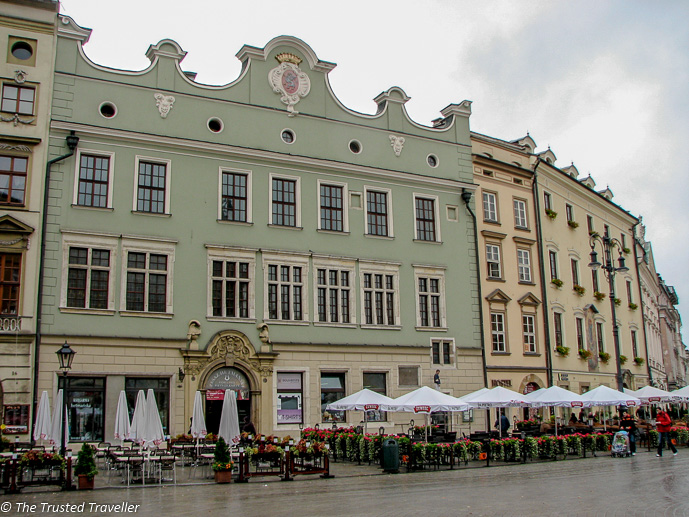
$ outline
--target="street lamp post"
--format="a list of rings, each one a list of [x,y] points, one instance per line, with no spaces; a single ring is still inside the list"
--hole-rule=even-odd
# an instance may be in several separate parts
[[[617,272],[625,272],[630,269],[625,265],[625,260],[623,256],[623,246],[620,241],[607,235],[601,236],[595,233],[590,236],[590,244],[591,250],[589,267],[595,270],[602,269],[608,280],[611,309],[613,324],[613,336],[615,349],[617,390],[623,393],[623,381],[620,357],[621,351],[619,335],[619,329],[616,316],[615,293],[615,284],[614,280]],[[598,260],[596,249],[597,243],[601,246],[603,253],[603,261],[602,265]],[[613,254],[616,249],[618,256],[617,260],[618,264],[616,268],[613,259]]]
[[[66,454],[66,446],[67,442],[66,438],[66,420],[67,410],[66,379],[68,372],[71,368],[73,359],[76,352],[72,350],[68,343],[65,341],[64,345],[56,352],[59,362],[59,367],[62,371],[63,377],[63,404],[61,421],[61,454],[64,458]]]

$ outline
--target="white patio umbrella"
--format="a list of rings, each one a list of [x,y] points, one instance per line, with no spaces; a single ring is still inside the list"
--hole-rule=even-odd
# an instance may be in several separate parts
[[[130,426],[129,438],[139,445],[143,445],[144,439],[144,429],[146,421],[146,398],[143,390],[138,390],[135,407]]]
[[[236,393],[232,390],[225,390],[220,422],[219,427],[218,436],[222,437],[225,441],[230,446],[239,442],[240,438],[240,434],[236,398]]]
[[[634,396],[640,399],[642,404],[658,404],[677,401],[678,400],[674,392],[670,392],[651,386],[644,386],[644,387],[631,393]],[[626,390],[625,393],[629,393]]]
[[[207,434],[206,424],[203,412],[203,406],[201,392],[196,390],[195,396],[190,430],[191,434],[196,440],[196,446],[198,449],[199,439],[204,438]]]
[[[161,420],[154,394],[153,389],[149,389],[146,398],[146,406],[144,432],[144,441],[143,446],[146,448],[150,448],[159,445],[165,438]]]
[[[641,400],[633,395],[619,391],[604,385],[601,385],[585,393],[581,396],[584,401],[584,407],[601,406],[618,406],[631,407],[641,405]],[[607,422],[603,419],[605,429],[607,430]]]
[[[465,411],[471,408],[468,404],[457,398],[426,386],[423,386],[411,392],[394,399],[388,404],[381,404],[380,409],[388,411],[407,412],[412,412],[425,415],[426,424],[425,429],[427,442],[428,426],[428,415],[434,412],[449,411]]]
[[[327,405],[325,409],[342,411],[351,410],[364,412],[364,435],[367,431],[367,411],[372,410],[380,410],[382,404],[391,404],[393,400],[389,397],[365,388],[355,393]]]
[[[121,390],[119,397],[116,412],[114,434],[114,438],[120,440],[122,444],[125,439],[129,439],[131,426],[129,418],[129,411],[125,391]]]
[[[489,388],[485,387],[475,391],[462,396],[458,397],[461,401],[469,402],[478,396],[489,390]]]
[[[685,386],[685,387],[670,392],[677,400],[686,402],[689,401],[689,386]]]
[[[51,421],[49,400],[47,391],[43,391],[41,397],[37,411],[35,427],[33,433],[33,439],[36,441],[49,439],[51,431]]]
[[[523,407],[529,405],[524,396],[515,391],[500,386],[496,386],[471,397],[468,403],[471,407],[479,409],[501,408],[510,407]],[[500,435],[502,432],[501,425],[499,427]]]
[[[580,395],[555,385],[548,388],[541,388],[523,396],[527,399],[529,407],[583,407],[583,400]],[[555,434],[557,437],[558,431],[558,423],[556,417],[555,422]]]
[[[63,390],[59,389],[55,398],[51,422],[51,429],[49,437],[49,441],[52,445],[61,447],[62,441],[62,434],[63,426],[62,419],[64,414],[64,426],[66,437],[65,441],[68,441],[68,435],[67,416],[64,411]]]

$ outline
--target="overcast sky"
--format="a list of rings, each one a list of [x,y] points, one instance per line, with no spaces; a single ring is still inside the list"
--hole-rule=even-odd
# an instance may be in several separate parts
[[[96,64],[132,70],[147,68],[146,48],[166,37],[175,40],[187,53],[182,68],[198,73],[197,82],[223,85],[239,77],[240,64],[235,55],[244,44],[262,47],[274,37],[285,34],[298,37],[310,45],[321,60],[337,63],[329,78],[335,94],[349,108],[366,113],[375,113],[374,96],[392,86],[399,86],[412,98],[405,107],[417,123],[429,125],[446,105],[467,99],[472,101],[471,130],[506,140],[518,139],[529,132],[542,152],[550,146],[558,159],[556,165],[563,168],[573,162],[583,177],[591,173],[600,191],[609,185],[616,203],[643,220],[653,246],[657,269],[668,285],[676,287],[684,320],[689,321],[689,122],[689,4],[686,0],[470,1],[297,1],[169,0],[161,2],[133,1],[61,0],[61,12],[94,31],[84,51]]]

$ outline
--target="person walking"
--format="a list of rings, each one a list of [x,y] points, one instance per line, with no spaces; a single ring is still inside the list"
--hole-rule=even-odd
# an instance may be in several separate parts
[[[665,440],[667,440],[674,455],[677,456],[677,450],[670,437],[670,431],[672,423],[670,416],[662,409],[657,413],[656,420],[657,430],[659,434],[659,441],[656,457],[662,457]]]
[[[499,428],[501,437],[507,435],[507,432],[511,426],[510,421],[504,413],[501,413],[495,423],[495,428]]]
[[[434,375],[433,381],[434,381],[435,386],[436,390],[440,390],[441,381],[440,378],[440,371],[441,370],[437,369]]]
[[[634,456],[636,452],[636,432],[637,430],[636,421],[632,415],[628,412],[625,412],[621,421],[620,424],[621,429],[627,431],[629,440],[630,448],[631,455]]]

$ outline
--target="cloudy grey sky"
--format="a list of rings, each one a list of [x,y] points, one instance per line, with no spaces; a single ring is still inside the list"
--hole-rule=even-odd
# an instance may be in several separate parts
[[[591,174],[600,189],[610,186],[616,202],[634,215],[642,215],[654,251],[657,269],[667,283],[676,287],[685,323],[689,320],[689,162],[686,151],[689,146],[689,3],[685,0],[580,0],[576,2],[560,0],[452,0],[383,2],[352,0],[347,2],[303,0],[299,2],[211,0],[153,2],[128,0],[109,2],[89,0],[61,0],[61,12],[94,31],[84,50],[91,59],[104,66],[137,70],[147,67],[146,48],[166,37],[177,41],[187,53],[183,69],[198,72],[197,81],[221,85],[236,79],[241,69],[235,54],[245,44],[262,47],[275,36],[286,34],[300,38],[312,47],[320,59],[339,64],[329,75],[334,92],[347,107],[366,113],[375,112],[374,96],[392,86],[400,86],[412,99],[405,105],[414,121],[428,125],[446,105],[466,99],[473,101],[472,130],[509,141],[531,133],[541,152],[551,146],[561,168],[573,162],[583,176]]]

